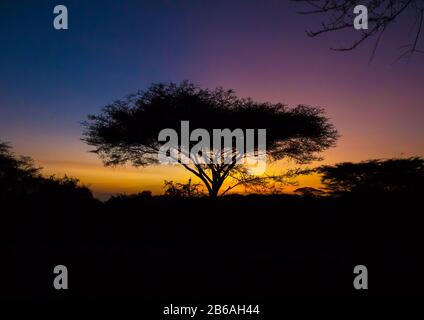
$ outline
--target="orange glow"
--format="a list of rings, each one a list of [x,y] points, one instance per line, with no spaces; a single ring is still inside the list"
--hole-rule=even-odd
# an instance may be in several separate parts
[[[106,199],[114,194],[125,193],[130,194],[140,192],[144,190],[149,190],[156,194],[163,193],[163,180],[172,180],[176,182],[186,182],[191,175],[184,168],[177,166],[166,166],[160,165],[144,168],[134,168],[129,165],[122,167],[105,167],[96,155],[88,152],[88,147],[81,141],[67,137],[61,137],[45,139],[43,143],[39,143],[35,146],[29,143],[31,135],[22,131],[20,137],[12,141],[16,154],[28,155],[34,158],[37,166],[43,167],[42,174],[61,176],[66,175],[78,178],[82,183],[92,189],[97,198]],[[374,158],[386,158],[424,154],[424,150],[420,149],[420,146],[393,143],[392,149],[386,144],[380,144],[372,140],[367,140],[366,136],[362,134],[341,136],[336,147],[323,153],[324,160],[310,164],[306,167],[314,167],[324,164],[332,164],[345,161],[359,161]],[[284,188],[284,192],[290,192],[299,187],[307,186],[317,188],[321,187],[318,175],[298,177],[298,186],[288,186]],[[296,165],[287,161],[281,161],[267,165],[267,174],[279,174]],[[243,193],[245,188],[236,188],[235,192]],[[51,148],[53,139],[57,147]],[[399,146],[404,150],[410,152],[399,152]],[[61,143],[56,142],[61,139]]]
[[[104,167],[100,161],[97,163],[82,162],[50,161],[38,161],[37,164],[43,168],[42,173],[47,176],[53,175],[60,176],[66,175],[77,178],[85,185],[91,188],[94,192],[96,196],[102,199],[107,199],[110,195],[122,193],[130,194],[140,192],[146,190],[150,190],[155,194],[159,194],[163,193],[163,186],[164,180],[172,180],[176,182],[186,182],[191,176],[195,181],[199,180],[183,168],[179,166],[160,165],[143,168],[135,168],[128,165],[124,167]],[[302,186],[309,186],[318,188],[320,185],[318,176],[305,176],[298,178],[299,186],[294,187],[290,186],[285,187],[283,192],[291,192],[296,188]],[[293,167],[293,164],[279,162],[268,165],[267,173],[274,174],[283,172],[289,167]],[[244,187],[238,187],[232,192],[244,193]],[[225,184],[223,190],[229,185]]]

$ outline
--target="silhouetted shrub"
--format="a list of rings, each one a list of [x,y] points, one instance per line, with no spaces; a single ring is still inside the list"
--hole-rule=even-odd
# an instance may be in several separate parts
[[[0,199],[4,201],[10,202],[24,199],[34,201],[54,202],[70,200],[77,201],[93,200],[94,198],[90,189],[79,184],[79,180],[75,178],[71,178],[67,176],[60,178],[53,176],[47,177],[43,177],[40,173],[41,168],[35,167],[33,160],[29,157],[17,156],[11,151],[11,147],[4,142],[0,142]]]
[[[203,196],[203,194],[201,190],[201,184],[199,183],[192,183],[192,179],[188,179],[188,183],[175,183],[172,181],[166,181],[165,179],[164,185],[165,193],[164,191],[165,196],[174,198],[179,197],[198,197]]]
[[[379,160],[380,159],[364,161],[359,163],[344,162],[331,166],[322,166],[317,171],[322,174],[322,182],[330,192],[339,194],[344,193],[407,193],[414,194],[424,192],[424,159],[419,157],[412,157],[410,158]]]

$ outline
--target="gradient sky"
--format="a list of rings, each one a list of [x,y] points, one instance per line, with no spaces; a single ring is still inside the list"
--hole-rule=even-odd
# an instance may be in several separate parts
[[[372,64],[368,64],[373,42],[367,43],[355,51],[343,53],[331,51],[329,47],[350,42],[357,34],[355,30],[327,35],[314,39],[308,38],[304,31],[318,26],[323,17],[296,14],[304,7],[288,1],[173,1],[169,0],[147,1],[4,1],[0,1],[0,139],[11,143],[16,153],[32,156],[45,174],[68,174],[79,178],[100,196],[122,192],[129,193],[149,189],[160,193],[164,180],[186,180],[185,170],[160,166],[143,169],[123,168],[104,168],[95,155],[88,153],[89,147],[80,141],[82,129],[80,124],[88,114],[99,112],[102,106],[155,82],[189,80],[205,87],[221,86],[235,89],[238,95],[261,101],[282,102],[292,105],[307,104],[324,107],[342,136],[337,147],[325,153],[325,163],[417,155],[424,155],[424,55],[414,56],[410,63],[392,63],[399,54],[398,47],[411,41],[411,16],[405,16],[386,32]],[[69,30],[59,31],[53,28],[53,7],[59,4],[65,4],[69,11]],[[309,178],[303,181],[304,185],[316,183]]]

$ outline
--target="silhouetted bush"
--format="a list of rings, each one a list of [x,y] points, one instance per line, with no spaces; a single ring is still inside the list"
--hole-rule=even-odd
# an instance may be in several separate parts
[[[317,171],[322,174],[322,182],[328,191],[338,194],[355,193],[362,193],[370,195],[384,193],[405,193],[416,194],[424,192],[424,159],[419,157],[413,157],[409,158],[380,160],[370,160],[357,163],[347,162],[341,163],[331,166],[322,166]]]
[[[165,191],[164,194],[165,196],[174,198],[181,197],[191,198],[194,197],[199,197],[204,195],[201,189],[201,184],[199,183],[192,183],[192,179],[189,179],[187,183],[175,183],[172,181],[166,181],[165,179],[164,186]]]
[[[71,178],[42,177],[28,162],[20,162],[3,147],[1,168],[2,196],[14,195],[1,202],[0,227],[0,242],[2,257],[0,268],[0,299],[57,300],[78,299],[82,300],[105,299],[112,300],[125,299],[163,301],[175,301],[175,297],[187,300],[239,299],[260,301],[277,299],[358,299],[359,294],[352,289],[353,265],[362,264],[373,270],[372,277],[373,288],[367,292],[360,292],[361,299],[384,298],[415,298],[422,289],[416,280],[422,269],[418,262],[421,241],[420,197],[415,193],[404,192],[409,188],[391,188],[389,193],[354,193],[355,197],[300,197],[296,195],[274,194],[229,195],[212,202],[208,197],[153,196],[147,191],[132,195],[117,195],[102,203],[93,199],[90,190]],[[71,290],[59,293],[52,288],[53,267],[60,263],[69,267]],[[396,170],[397,174],[408,172],[407,176],[408,185],[414,175],[419,183],[421,159],[391,165],[412,170]],[[368,190],[381,190],[378,183]],[[380,181],[377,175],[367,181]],[[12,183],[7,187],[6,180]]]
[[[17,156],[11,151],[11,147],[7,143],[0,142],[0,200],[7,202],[16,201],[18,204],[20,200],[57,203],[59,201],[65,201],[69,200],[74,202],[94,200],[91,190],[84,186],[80,185],[78,179],[66,176],[59,178],[53,176],[47,177],[43,177],[40,173],[41,168],[35,167],[33,160],[29,157]]]

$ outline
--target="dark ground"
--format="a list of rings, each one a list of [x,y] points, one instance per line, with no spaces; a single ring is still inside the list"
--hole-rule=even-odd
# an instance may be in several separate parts
[[[396,196],[351,196],[344,198],[304,198],[292,196],[234,196],[212,202],[207,199],[169,199],[161,197],[147,197],[116,199],[105,204],[89,199],[70,199],[62,195],[35,197],[4,205],[1,215],[2,252],[0,297],[1,301],[74,302],[148,302],[168,304],[187,303],[271,303],[275,305],[298,301],[352,302],[357,303],[387,300],[419,300],[422,296],[422,273],[417,261],[422,254],[421,231],[422,201],[416,197]],[[353,267],[360,264],[367,266],[369,274],[369,290],[358,290],[353,289]],[[65,265],[69,273],[69,289],[58,291],[53,288],[53,267],[60,264]]]

